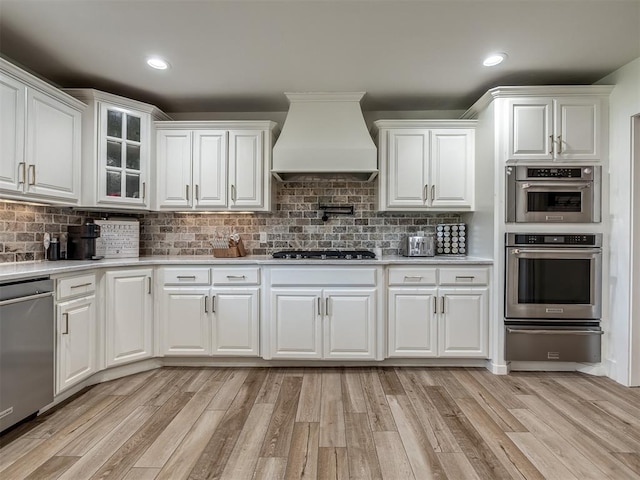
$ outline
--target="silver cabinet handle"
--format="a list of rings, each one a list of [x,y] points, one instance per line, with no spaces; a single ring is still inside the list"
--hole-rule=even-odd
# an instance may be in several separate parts
[[[36,184],[36,171],[34,163],[28,166],[29,172],[29,176],[30,180],[29,185],[33,185],[32,186]]]
[[[325,315],[328,316],[330,315],[329,304],[330,306],[330,300],[328,296],[325,300]]]
[[[65,330],[61,333],[64,335],[70,334],[69,333],[69,315],[68,313],[64,313],[63,316],[65,320]]]
[[[196,276],[194,275],[178,275],[177,278],[180,279],[191,279],[195,280],[196,278]]]
[[[437,314],[437,297],[434,296],[433,299],[433,313],[436,314]]]
[[[195,199],[196,201],[199,200],[199,186],[197,183],[195,186]]]
[[[234,184],[231,184],[231,198],[234,203],[235,203],[236,199],[236,188]]]
[[[208,297],[209,296],[205,295],[204,300],[204,313],[208,313]]]
[[[244,279],[247,277],[244,275],[227,275],[226,278],[229,279]]]
[[[557,136],[558,146],[558,154],[562,154],[562,142],[561,135],[559,135]]]
[[[216,297],[217,296],[213,295],[211,297],[211,312],[214,313],[215,313],[215,301]]]
[[[457,276],[455,277],[456,281],[459,280],[471,280],[475,279],[475,276]]]
[[[87,282],[89,283],[85,283],[76,285],[71,285],[70,288],[71,289],[84,287],[92,285],[92,283],[91,282]]]
[[[549,154],[552,155],[553,155],[554,151],[554,145],[555,143],[553,139],[553,135],[550,135],[549,137],[550,143],[550,147]]]
[[[405,280],[409,280],[413,279],[418,280],[422,279],[424,277],[417,275],[405,275],[404,278]]]
[[[318,305],[317,304],[318,311],[317,315],[320,316],[322,315],[322,309],[321,298],[319,297],[317,297],[317,301]]]
[[[433,202],[435,198],[435,185],[434,183],[431,187],[431,201]]]
[[[143,182],[142,185],[142,200],[144,201],[146,198],[146,182]]]
[[[152,282],[151,277],[147,277],[148,283],[148,294],[151,294],[152,292]]]
[[[428,184],[425,184],[423,190],[423,202],[426,202],[428,198]]]
[[[189,185],[186,185],[186,200],[189,201],[190,199]]]
[[[602,331],[580,330],[538,330],[534,329],[530,330],[526,330],[510,328],[507,328],[507,333],[518,334],[535,335],[539,334],[546,335],[560,334],[573,335],[602,335],[605,333]]]
[[[445,296],[441,297],[441,313],[445,313]]]
[[[26,164],[25,162],[21,162],[17,165],[19,165],[19,179],[18,183],[23,185],[26,181]]]

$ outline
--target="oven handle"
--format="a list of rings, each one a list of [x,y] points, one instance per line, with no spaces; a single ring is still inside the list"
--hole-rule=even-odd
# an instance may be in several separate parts
[[[578,190],[582,190],[591,187],[591,182],[537,182],[533,183],[525,182],[520,184],[522,189],[539,188],[543,188],[547,189],[552,188],[562,188],[564,189],[569,188]]]
[[[54,292],[44,292],[46,293],[41,293],[25,296],[0,301],[0,306],[4,306],[33,300],[40,298],[48,297],[53,296]]]
[[[537,249],[530,248],[515,248],[511,250],[512,254],[519,256],[526,254],[589,254],[591,255],[596,254],[601,255],[602,252],[600,248],[559,248]]]
[[[506,328],[507,333],[534,335],[542,334],[545,335],[559,334],[574,335],[602,335],[605,333],[600,330],[539,330],[535,329],[527,330],[520,329]]]

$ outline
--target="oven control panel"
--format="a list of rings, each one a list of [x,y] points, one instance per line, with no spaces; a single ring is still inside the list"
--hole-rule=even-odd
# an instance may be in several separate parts
[[[507,234],[507,246],[516,246],[537,245],[542,246],[546,245],[551,246],[571,246],[598,247],[602,245],[602,234],[512,234]]]
[[[527,177],[532,178],[582,178],[582,168],[527,168]]]

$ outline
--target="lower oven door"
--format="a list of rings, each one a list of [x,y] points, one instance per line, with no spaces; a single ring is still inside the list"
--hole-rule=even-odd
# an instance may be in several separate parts
[[[589,181],[551,182],[530,181],[528,182],[517,182],[515,221],[527,223],[585,223],[600,222],[599,211],[595,208],[593,183]]]
[[[594,326],[529,326],[525,325],[513,326],[507,325],[505,329],[505,360],[510,361],[553,361],[598,363],[601,359],[601,337],[603,333],[600,327]]]
[[[600,248],[549,248],[507,247],[506,252],[505,318],[522,319],[558,319],[582,321],[586,319],[599,319],[601,315],[601,280],[602,256]]]

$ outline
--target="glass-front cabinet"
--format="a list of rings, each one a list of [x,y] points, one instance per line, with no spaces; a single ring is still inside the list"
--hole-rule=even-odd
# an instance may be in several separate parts
[[[145,166],[148,162],[148,146],[141,141],[148,136],[145,128],[148,122],[143,122],[143,117],[148,115],[129,111],[108,105],[101,104],[101,141],[104,145],[100,160],[104,174],[100,185],[101,197],[106,197],[111,200],[119,199],[129,203],[146,204],[146,186],[148,182]]]
[[[82,192],[82,207],[115,208],[125,210],[148,210],[154,207],[151,201],[152,195],[153,173],[150,159],[154,157],[155,141],[154,120],[168,120],[169,117],[152,105],[90,89],[72,89],[66,91],[88,104],[87,114],[83,119]]]

